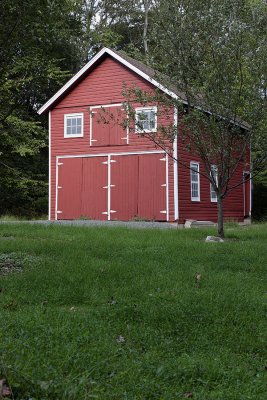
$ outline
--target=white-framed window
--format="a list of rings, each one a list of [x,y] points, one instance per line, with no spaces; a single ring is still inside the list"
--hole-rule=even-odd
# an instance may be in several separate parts
[[[198,162],[191,161],[190,164],[190,168],[191,188],[191,200],[194,201],[200,201],[200,180],[199,169],[200,167]]]
[[[214,180],[215,180],[217,186],[218,184],[218,169],[216,165],[211,165],[211,171],[210,173]],[[217,197],[216,193],[213,188],[212,184],[210,184],[210,194],[211,202],[217,202]]]
[[[149,132],[156,132],[157,130],[157,107],[140,107],[135,109],[135,116],[136,132],[144,133]]]
[[[79,113],[75,114],[68,114],[64,115],[64,137],[67,138],[79,137],[83,137],[83,113]]]

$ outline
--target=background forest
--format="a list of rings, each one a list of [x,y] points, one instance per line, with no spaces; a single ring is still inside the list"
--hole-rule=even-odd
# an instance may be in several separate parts
[[[187,52],[186,65],[193,70],[193,65],[209,65],[210,57],[205,51],[198,53],[197,46],[203,38],[203,42],[215,38],[219,28],[223,31],[224,26],[233,26],[242,27],[244,33],[251,23],[255,28],[249,37],[242,36],[247,44],[247,57],[255,63],[255,71],[251,68],[242,74],[242,86],[244,91],[249,91],[258,84],[258,100],[253,97],[254,109],[266,109],[267,91],[267,79],[266,52],[267,28],[267,9],[265,0],[210,1],[192,0],[165,2],[158,0],[18,0],[10,1],[2,0],[0,4],[1,21],[0,34],[0,215],[10,214],[29,217],[33,217],[47,213],[48,173],[48,137],[47,116],[39,117],[37,111],[50,97],[100,49],[105,46],[125,51],[129,55],[156,67],[162,72],[175,75],[179,67],[168,49]],[[255,218],[265,218],[267,211],[267,170],[262,163],[260,170],[255,171],[254,186],[253,213]],[[266,162],[266,141],[267,119],[266,114],[258,117],[257,138],[253,148],[254,157],[259,157]],[[187,13],[188,17],[186,29],[182,30],[182,16]],[[207,25],[207,16],[218,23]],[[212,77],[213,71],[206,68],[205,72]],[[216,46],[220,46],[217,40],[213,47],[216,58]],[[241,103],[239,113],[242,118],[244,114]],[[178,22],[173,24],[173,14]]]

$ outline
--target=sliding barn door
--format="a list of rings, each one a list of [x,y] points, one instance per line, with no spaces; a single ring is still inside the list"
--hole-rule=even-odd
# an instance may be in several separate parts
[[[138,215],[138,168],[139,158],[135,155],[117,156],[112,157],[111,170],[111,219],[124,220],[130,220],[134,218]]]
[[[139,174],[138,197],[138,215],[143,218],[153,220],[162,221],[166,220],[167,215],[166,192],[167,188],[166,173],[166,158],[161,154],[150,154],[152,155],[139,156]]]
[[[78,158],[62,158],[58,164],[57,214],[57,219],[77,219],[84,218],[102,220],[124,220],[141,219],[163,221],[167,219],[167,165],[166,158],[161,154],[128,154],[124,155],[101,156]]]
[[[107,219],[106,214],[104,214],[107,210],[108,205],[107,202],[107,188],[108,178],[107,157],[90,157],[88,158],[83,158],[82,161],[83,165],[82,176],[81,203],[81,216],[85,218],[92,219],[105,220]]]

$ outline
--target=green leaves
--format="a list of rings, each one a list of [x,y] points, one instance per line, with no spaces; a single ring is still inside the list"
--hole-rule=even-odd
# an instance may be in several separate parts
[[[37,116],[37,109],[63,85],[66,81],[80,66],[83,56],[83,11],[84,2],[71,0],[55,1],[27,0],[10,2],[5,0],[0,3],[0,13],[2,17],[0,29],[0,177],[1,196],[0,203],[0,214],[8,212],[14,213],[23,212],[29,215],[34,211],[35,207],[40,211],[41,203],[45,213],[46,208],[47,182],[47,118]]]

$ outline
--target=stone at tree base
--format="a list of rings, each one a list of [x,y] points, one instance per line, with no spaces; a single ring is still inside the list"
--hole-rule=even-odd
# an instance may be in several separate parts
[[[207,236],[206,240],[204,241],[209,242],[224,242],[224,240],[222,238],[214,236]]]

